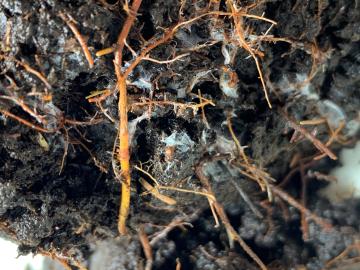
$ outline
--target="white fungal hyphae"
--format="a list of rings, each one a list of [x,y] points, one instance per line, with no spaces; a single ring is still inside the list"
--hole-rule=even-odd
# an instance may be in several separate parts
[[[346,123],[346,136],[351,137],[355,136],[359,131],[360,129],[360,112],[359,115],[357,118],[351,120]]]
[[[207,80],[211,81],[212,79],[210,75],[211,75],[212,70],[203,70],[198,72],[192,77],[192,79],[190,81],[187,91],[187,92],[191,92],[195,86],[197,84],[202,81],[206,81]]]
[[[48,102],[44,104],[43,108],[40,108],[46,113],[46,117],[47,123],[45,127],[50,130],[54,130],[58,128],[61,124],[60,121],[62,118],[62,116],[63,112],[52,102]]]
[[[216,139],[215,143],[211,144],[208,149],[210,152],[212,151],[216,152],[220,154],[230,154],[232,155],[237,151],[235,142],[232,140],[230,140],[221,135],[218,134],[216,138]]]
[[[130,143],[133,144],[133,138],[136,131],[137,124],[146,119],[150,119],[150,116],[149,111],[145,111],[142,115],[137,117],[134,119],[130,121],[129,121],[128,125],[129,139]]]
[[[296,76],[295,80],[291,80],[286,76],[284,76],[282,80],[278,83],[278,87],[284,94],[289,95],[291,94],[297,96],[303,96],[310,100],[318,100],[319,98],[318,94],[315,91],[308,78],[307,74],[296,74]]]
[[[223,66],[220,71],[220,77],[219,84],[220,88],[225,95],[229,97],[236,98],[238,97],[238,84],[239,80],[237,75],[235,71],[234,72],[231,68],[224,66]]]
[[[153,91],[153,84],[151,83],[152,79],[152,73],[146,70],[141,66],[140,65],[137,69],[137,71],[139,74],[139,76],[129,84],[132,85],[136,86],[138,88],[146,90]]]
[[[132,82],[131,85],[133,85],[141,89],[147,89],[147,90],[151,91],[153,87],[152,86],[152,82],[151,84],[150,80],[147,80],[143,78],[141,78],[137,79],[138,80]]]
[[[321,116],[322,116],[327,119],[328,122],[330,126],[334,129],[338,128],[343,120],[344,122],[346,118],[344,111],[343,113],[343,111],[338,105],[333,102],[329,100],[323,100],[318,102],[318,110]]]
[[[162,140],[166,145],[168,147],[176,147],[177,151],[183,153],[184,153],[191,150],[194,146],[195,144],[187,134],[188,133],[182,132],[176,132],[176,131],[167,137]]]
[[[224,58],[224,65],[229,65],[233,64],[233,62],[235,58],[237,51],[238,51],[238,47],[232,44],[223,43],[221,50],[222,53]]]
[[[360,142],[358,142],[354,148],[350,149],[343,149],[340,155],[340,160],[343,166],[335,168],[331,171],[331,175],[335,176],[337,180],[336,182],[332,182],[325,188],[320,191],[320,195],[327,197],[330,201],[335,202],[339,202],[345,199],[356,198],[360,198]]]

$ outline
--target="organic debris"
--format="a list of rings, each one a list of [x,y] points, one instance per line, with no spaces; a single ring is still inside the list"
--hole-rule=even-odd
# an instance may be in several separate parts
[[[359,34],[359,17],[357,1],[260,1],[218,0],[196,1],[145,0],[37,1],[4,0],[0,4],[0,184],[0,234],[19,244],[19,254],[39,253],[58,261],[67,269],[290,269],[330,269],[342,264],[357,264],[359,234],[358,199],[347,196],[347,201],[339,202],[329,196],[319,196],[318,191],[335,180],[330,171],[342,162],[340,150],[353,147],[359,138]]]

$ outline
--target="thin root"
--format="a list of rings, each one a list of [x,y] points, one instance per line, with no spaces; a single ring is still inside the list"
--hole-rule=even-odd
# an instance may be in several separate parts
[[[68,15],[61,12],[60,14],[59,12],[59,17],[66,23],[71,30],[75,36],[81,47],[86,58],[90,68],[92,68],[94,64],[94,61],[92,57],[86,42],[77,28],[75,24],[72,19]]]

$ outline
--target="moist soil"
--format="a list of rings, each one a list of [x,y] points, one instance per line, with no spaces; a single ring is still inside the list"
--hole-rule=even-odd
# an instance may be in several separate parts
[[[0,0],[1,59],[0,64],[0,109],[53,132],[40,132],[3,113],[0,117],[0,235],[19,244],[19,254],[38,253],[52,256],[76,269],[80,266],[90,269],[144,269],[147,260],[137,233],[141,227],[152,242],[153,269],[258,269],[257,265],[238,245],[230,246],[225,229],[221,223],[217,226],[205,196],[173,190],[159,190],[162,194],[176,201],[176,205],[169,205],[148,193],[141,183],[141,178],[153,184],[150,176],[134,167],[140,167],[154,177],[160,185],[190,190],[204,191],[194,169],[205,159],[209,160],[202,169],[208,177],[216,198],[224,207],[233,227],[269,269],[358,269],[356,249],[350,249],[359,237],[359,200],[353,199],[336,203],[320,196],[317,191],[329,183],[313,174],[326,176],[340,162],[326,157],[316,160],[308,158],[321,153],[305,136],[295,134],[285,115],[296,121],[326,118],[333,129],[345,122],[341,134],[347,141],[336,140],[328,146],[337,156],[342,147],[352,147],[359,136],[353,127],[359,121],[360,23],[358,1],[337,0],[311,1],[239,1],[238,6],[245,13],[266,17],[278,23],[269,30],[270,23],[257,18],[242,18],[247,43],[254,41],[272,108],[268,107],[255,62],[246,50],[225,42],[224,36],[232,34],[233,22],[230,17],[211,14],[179,29],[171,40],[151,51],[150,57],[161,60],[171,59],[177,55],[187,54],[178,60],[164,64],[143,60],[128,77],[129,126],[131,147],[132,181],[131,205],[127,236],[118,236],[117,220],[121,194],[119,181],[114,173],[113,149],[118,130],[116,80],[112,53],[96,58],[95,52],[115,45],[127,15],[120,1],[66,1],[48,0],[42,1]],[[210,1],[143,0],[127,42],[137,54],[150,39],[161,36],[165,29],[204,13]],[[229,128],[229,123],[252,163],[268,173],[282,189],[332,226],[329,230],[310,219],[306,221],[308,229],[302,228],[300,212],[286,201],[275,196],[270,203],[268,193],[262,190],[256,182],[241,174],[235,164],[239,158],[236,144]],[[59,16],[60,12],[71,16],[95,60],[94,68],[90,68],[78,41],[66,23]],[[325,144],[331,137],[326,123],[303,127]],[[87,98],[92,92],[110,89],[113,93],[101,102],[102,110]],[[220,87],[229,74],[238,78],[232,94]],[[200,104],[204,98],[214,103],[197,110],[179,104]],[[51,88],[27,69],[24,63],[44,75]],[[124,49],[124,66],[133,61],[134,56],[129,49]],[[137,103],[169,100],[173,105],[154,104],[150,107]],[[36,118],[13,99],[20,100],[38,114]],[[229,12],[228,1],[220,1],[218,11]],[[349,247],[349,252],[332,263],[328,263]],[[227,55],[234,52],[230,63]],[[221,24],[214,23],[216,16]]]

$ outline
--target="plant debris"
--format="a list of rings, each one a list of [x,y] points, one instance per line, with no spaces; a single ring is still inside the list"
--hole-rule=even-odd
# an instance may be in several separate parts
[[[140,0],[42,1],[2,0],[0,7],[0,235],[19,244],[19,254],[41,254],[57,261],[67,269],[316,269],[341,269],[359,265],[359,199],[349,198],[345,201],[333,201],[317,193],[333,179],[329,172],[342,161],[337,159],[342,148],[354,146],[359,138],[360,114],[359,75],[360,71],[359,44],[359,17],[357,1],[312,1],[274,0],[262,1],[214,0],[200,1]]]

